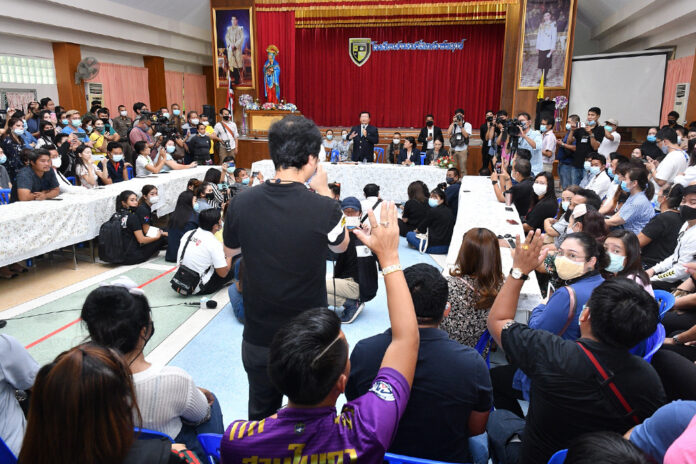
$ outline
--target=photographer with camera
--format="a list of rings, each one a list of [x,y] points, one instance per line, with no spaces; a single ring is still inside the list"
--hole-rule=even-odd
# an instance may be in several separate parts
[[[221,160],[229,156],[235,157],[236,155],[239,135],[236,124],[231,117],[231,112],[226,108],[220,108],[219,113],[223,119],[214,126],[215,135],[219,138],[219,156]]]
[[[151,149],[155,148],[158,142],[150,133],[151,122],[146,115],[141,115],[135,120],[134,125],[129,134],[129,141],[134,148],[137,142],[142,141]],[[137,155],[137,149],[136,151],[136,157]]]
[[[448,136],[450,140],[451,151],[458,165],[459,170],[463,176],[467,175],[467,165],[469,139],[472,133],[472,125],[464,120],[465,112],[460,108],[455,110],[455,114],[452,122],[448,129]]]
[[[514,134],[515,130],[512,131],[508,130],[511,135],[519,137],[518,148],[531,151],[531,164],[532,174],[535,175],[544,171],[541,151],[543,138],[540,132],[532,129],[531,116],[525,112],[520,112],[517,118],[520,133]]]
[[[530,161],[521,157],[516,157],[513,161],[513,168],[510,175],[508,175],[508,165],[504,158],[500,175],[495,172],[491,173],[491,179],[496,196],[499,202],[503,202],[509,205],[514,204],[521,219],[525,217],[530,208],[532,200],[534,180],[531,171],[531,166]],[[514,179],[517,183],[513,185],[512,180]]]
[[[482,175],[489,175],[494,169],[493,159],[497,153],[495,142],[497,135],[497,128],[494,113],[492,110],[487,110],[485,116],[485,121],[480,128],[480,137],[482,141],[482,147],[481,151],[482,157],[482,167],[478,174]]]

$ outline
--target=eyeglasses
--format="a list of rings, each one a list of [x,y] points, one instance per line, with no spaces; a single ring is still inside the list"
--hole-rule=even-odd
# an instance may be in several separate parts
[[[557,256],[567,257],[569,259],[575,261],[585,261],[587,257],[581,256],[580,256],[575,252],[570,250],[566,251],[559,249],[557,253]]]

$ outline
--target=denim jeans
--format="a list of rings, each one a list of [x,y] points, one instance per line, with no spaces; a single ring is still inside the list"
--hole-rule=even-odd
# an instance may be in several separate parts
[[[573,171],[572,172],[572,181],[571,185],[579,185],[583,178],[585,172],[583,167],[575,168],[577,167],[572,167]]]
[[[560,180],[561,189],[564,189],[573,184],[572,179],[573,181],[573,166],[568,164],[559,164],[558,169]]]
[[[218,400],[215,396],[215,400],[211,406],[211,417],[205,422],[196,426],[190,425],[184,423],[179,433],[175,438],[175,442],[185,444],[187,448],[195,453],[202,462],[207,462],[205,459],[205,454],[198,440],[197,435],[205,433],[214,433],[219,434],[224,433],[225,429],[220,405]]]
[[[425,251],[425,253],[430,254],[447,254],[449,249],[449,245],[444,245],[434,246],[430,245]],[[420,241],[416,236],[416,233],[413,231],[409,231],[406,235],[407,242],[412,246],[417,249],[419,249]]]

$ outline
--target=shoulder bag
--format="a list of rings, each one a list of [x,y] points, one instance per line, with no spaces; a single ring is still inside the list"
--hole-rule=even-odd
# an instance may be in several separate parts
[[[178,293],[185,296],[189,296],[194,293],[201,281],[201,277],[197,272],[182,264],[187,248],[195,232],[194,230],[188,238],[183,250],[177,271],[170,282],[173,289]]]

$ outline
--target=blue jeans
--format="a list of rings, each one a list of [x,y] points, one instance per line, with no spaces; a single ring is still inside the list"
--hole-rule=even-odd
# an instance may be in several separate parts
[[[448,254],[449,245],[442,245],[434,246],[430,245],[425,251],[425,253],[430,254]],[[420,241],[416,236],[416,233],[413,231],[409,231],[406,235],[407,242],[414,248],[419,249]]]
[[[583,178],[585,172],[583,167],[576,168],[571,166],[572,168],[572,181],[571,185],[579,185]]]
[[[572,179],[573,181],[573,166],[569,164],[559,164],[558,171],[559,173],[561,189],[564,189],[573,184]]]
[[[244,324],[245,320],[243,298],[242,294],[238,291],[236,287],[236,283],[233,282],[228,288],[228,293],[232,309],[235,316],[240,323]]]
[[[187,448],[195,453],[203,463],[205,461],[205,454],[197,438],[198,434],[209,433],[223,434],[225,429],[220,405],[216,396],[211,407],[211,417],[205,422],[196,426],[183,423],[180,433],[175,438],[175,442],[185,444]]]

